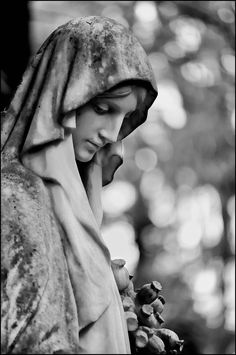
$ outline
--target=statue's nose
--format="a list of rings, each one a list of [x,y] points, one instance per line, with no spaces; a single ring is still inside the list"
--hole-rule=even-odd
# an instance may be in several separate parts
[[[110,117],[112,118],[108,121],[107,121],[105,126],[101,129],[99,133],[102,139],[106,141],[108,143],[112,143],[116,142],[123,122],[124,116],[122,115],[117,115],[117,117]]]

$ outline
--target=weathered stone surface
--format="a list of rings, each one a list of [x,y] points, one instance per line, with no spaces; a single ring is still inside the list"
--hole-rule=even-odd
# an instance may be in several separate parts
[[[58,350],[69,349],[75,353],[78,349],[78,326],[77,313],[72,289],[70,283],[60,235],[45,187],[41,179],[19,164],[15,163],[3,168],[2,175],[2,247],[1,252],[2,261],[1,265],[2,269],[2,353],[53,353]]]

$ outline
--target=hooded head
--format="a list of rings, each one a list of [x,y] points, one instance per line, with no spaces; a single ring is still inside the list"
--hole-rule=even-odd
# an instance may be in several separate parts
[[[76,128],[76,112],[85,105],[96,97],[111,94],[116,86],[145,87],[146,92],[145,97],[128,118],[123,121],[118,138],[120,140],[127,136],[146,119],[148,110],[156,97],[157,93],[154,76],[145,51],[131,32],[123,26],[111,19],[98,16],[91,16],[73,20],[55,30],[48,38],[36,54],[25,73],[21,84],[17,90],[8,110],[5,114],[2,131],[3,162],[5,156],[8,162],[11,158],[22,159],[25,154],[43,149],[51,144],[62,141],[65,137],[67,128]],[[112,178],[114,171],[111,171],[105,185]],[[106,147],[107,153],[113,147]]]

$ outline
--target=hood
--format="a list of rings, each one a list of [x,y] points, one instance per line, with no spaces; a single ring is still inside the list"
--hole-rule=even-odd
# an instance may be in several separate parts
[[[120,140],[128,135],[146,119],[148,110],[157,95],[157,91],[154,76],[146,54],[142,47],[132,33],[122,25],[111,19],[98,16],[91,16],[73,20],[57,28],[48,38],[41,47],[29,65],[11,103],[4,117],[1,143],[7,157],[20,156],[33,149],[39,149],[44,145],[54,141],[64,139],[64,129],[67,124],[65,117],[70,118],[72,111],[83,105],[98,94],[103,92],[122,82],[129,81],[141,81],[147,88],[148,93],[144,103],[121,128]]]

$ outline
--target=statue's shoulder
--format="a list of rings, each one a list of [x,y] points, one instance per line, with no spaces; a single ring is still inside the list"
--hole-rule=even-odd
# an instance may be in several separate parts
[[[18,161],[3,165],[1,171],[1,184],[2,202],[5,203],[10,202],[12,198],[19,199],[19,203],[22,202],[22,206],[25,199],[28,201],[25,206],[27,209],[27,204],[34,203],[41,203],[44,199],[47,193],[42,179],[29,169],[26,168]]]
[[[17,162],[15,163],[7,164],[2,167],[1,176],[1,207],[2,237],[2,241],[9,239],[11,234],[15,234],[24,236],[24,242],[30,241],[31,244],[34,240],[36,244],[44,239],[43,237],[50,229],[50,201],[46,187],[42,179],[34,173]]]
[[[41,178],[36,175],[17,162],[2,166],[1,183],[1,264],[3,277],[1,278],[2,304],[2,319],[3,335],[2,346],[5,352],[3,353],[11,353],[14,347],[18,347],[20,353],[24,353],[21,349],[25,349],[24,336],[25,332],[33,327],[31,320],[36,314],[39,308],[40,301],[45,291],[48,282],[49,274],[48,246],[47,241],[50,237],[50,219],[46,199],[46,189]]]

